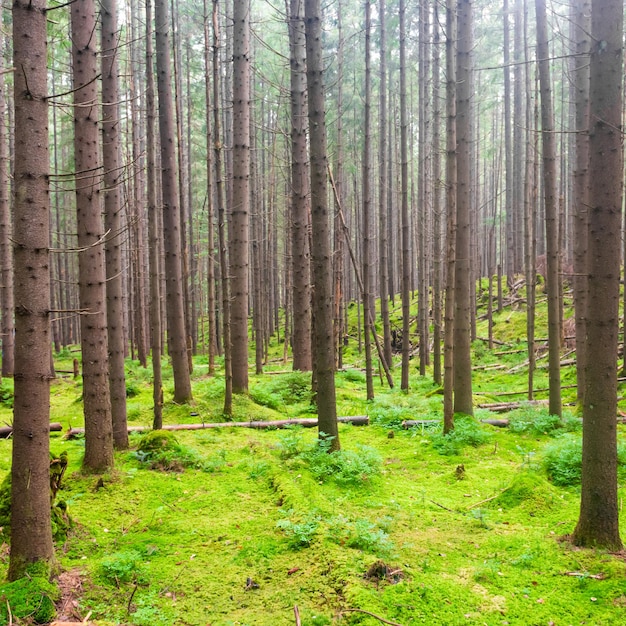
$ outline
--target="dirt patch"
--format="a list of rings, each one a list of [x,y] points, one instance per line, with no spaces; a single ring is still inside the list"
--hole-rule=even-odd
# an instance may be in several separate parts
[[[57,611],[57,620],[69,622],[73,621],[82,622],[83,618],[80,613],[79,608],[80,599],[83,592],[83,580],[84,576],[78,568],[73,570],[62,572],[57,579],[57,584],[61,594],[61,599],[56,603]]]
[[[379,582],[385,581],[391,584],[396,584],[405,578],[404,572],[399,568],[386,564],[383,560],[378,560],[369,567],[364,576],[366,580],[378,583]]]

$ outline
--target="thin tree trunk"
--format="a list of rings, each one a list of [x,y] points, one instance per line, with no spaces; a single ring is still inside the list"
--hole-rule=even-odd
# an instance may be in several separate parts
[[[317,383],[317,404],[320,436],[332,437],[331,450],[338,450],[340,446],[338,435],[334,371],[335,365],[332,320],[332,271],[329,216],[327,190],[327,162],[324,85],[324,73],[322,55],[322,20],[320,0],[305,0],[305,21],[307,64],[308,111],[310,140],[312,231],[313,304],[314,334],[314,372]]]
[[[161,167],[165,264],[168,341],[174,376],[174,402],[179,403],[186,403],[192,400],[192,396],[187,348],[183,294],[182,251],[180,224],[180,208],[177,197],[177,181],[175,149],[175,131],[171,84],[171,70],[168,9],[167,0],[155,0],[156,57]]]
[[[47,30],[45,0],[22,1],[13,2],[13,65],[22,69],[14,75],[15,128],[15,205],[14,249],[16,320],[14,411],[11,480],[11,546],[8,579],[15,580],[24,576],[33,563],[39,563],[50,568],[54,557],[50,517],[49,465],[50,353],[49,194],[49,179],[47,73]]]
[[[120,191],[123,174],[121,159],[120,132],[118,56],[119,50],[116,0],[101,0],[100,5],[102,53],[102,142],[105,228],[107,232],[105,247],[106,271],[106,292],[109,359],[109,377],[114,447],[123,451],[129,447],[126,406],[126,385],[124,364],[125,348],[122,276],[122,249],[123,235],[121,213]]]
[[[549,369],[549,413],[561,417],[560,360],[560,346],[561,342],[559,300],[559,241],[558,212],[556,184],[556,146],[554,130],[554,119],[550,81],[548,31],[545,0],[536,0],[537,38],[537,54],[539,73],[541,104],[543,170],[543,181],[545,210],[546,254],[546,283],[548,295],[548,327]]]

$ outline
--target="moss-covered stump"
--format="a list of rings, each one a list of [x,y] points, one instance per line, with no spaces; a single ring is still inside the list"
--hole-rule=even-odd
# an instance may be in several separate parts
[[[28,619],[35,624],[45,624],[51,622],[56,615],[55,601],[59,598],[58,589],[44,577],[38,576],[29,576],[0,586],[0,625],[13,624],[15,619]]]

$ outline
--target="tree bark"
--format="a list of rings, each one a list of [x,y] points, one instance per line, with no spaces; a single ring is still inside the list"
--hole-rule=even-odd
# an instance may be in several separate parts
[[[171,67],[169,33],[169,22],[167,0],[155,0],[156,58],[161,167],[166,289],[166,301],[169,353],[171,358],[174,376],[174,402],[185,403],[192,400],[192,396],[187,348],[183,294],[182,253],[175,150],[175,134],[171,82]]]
[[[121,215],[120,188],[123,175],[121,159],[120,133],[118,55],[119,50],[116,0],[102,0],[100,4],[102,57],[102,141],[105,228],[107,233],[105,248],[106,270],[106,291],[109,361],[109,380],[113,429],[113,442],[116,449],[127,449],[129,445],[127,428],[126,387],[124,363],[125,351],[124,316],[124,303],[122,281],[122,254],[121,245],[124,240]]]
[[[616,411],[617,407],[617,352],[619,323],[620,241],[620,221],[623,196],[622,179],[623,169],[621,123],[622,119],[623,33],[623,2],[619,0],[591,0],[591,41],[595,42],[591,54],[590,77],[590,121],[588,198],[590,208],[589,213],[587,271],[588,282],[586,367],[583,418],[583,448],[581,502],[580,516],[572,537],[574,544],[582,546],[595,546],[615,550],[622,549],[618,520]]]
[[[230,215],[229,250],[231,285],[231,329],[233,393],[248,393],[248,337],[249,259],[250,165],[250,136],[249,132],[250,118],[250,0],[239,0],[234,3],[233,24],[233,195]]]
[[[320,0],[305,0],[305,19],[307,70],[308,110],[310,141],[310,179],[312,218],[312,264],[313,270],[314,372],[317,383],[317,404],[320,436],[325,435],[333,438],[330,450],[340,449],[338,434],[334,372],[335,364],[332,318],[332,272],[329,216],[327,190],[327,159],[324,90],[324,75],[322,55],[322,20]]]
[[[13,2],[13,66],[21,69],[14,75],[15,129],[14,208],[15,214],[14,249],[16,319],[15,323],[14,428],[12,454],[11,550],[8,576],[11,581],[22,577],[32,563],[51,564],[54,556],[50,522],[49,449],[50,319],[49,228],[49,154],[47,90],[47,37],[45,0],[22,1]]]
[[[103,238],[104,234],[100,205],[101,175],[99,153],[97,90],[96,13],[94,0],[78,0],[71,5],[72,61],[74,96],[74,144],[76,176],[76,200],[78,243],[80,327],[83,374],[83,399],[86,433],[83,466],[86,471],[103,472],[113,467],[113,441],[107,345],[106,282]]]

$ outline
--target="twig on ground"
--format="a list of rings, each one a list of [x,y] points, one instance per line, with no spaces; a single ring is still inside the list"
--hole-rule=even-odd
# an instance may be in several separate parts
[[[296,626],[301,626],[301,621],[298,606],[296,605],[294,605],[294,609],[295,622]]]
[[[344,613],[351,612],[357,612],[365,614],[377,619],[381,622],[393,626],[403,626],[396,622],[391,621],[381,617],[371,612],[365,610],[354,608],[349,608],[344,610],[340,611],[340,616]]]

